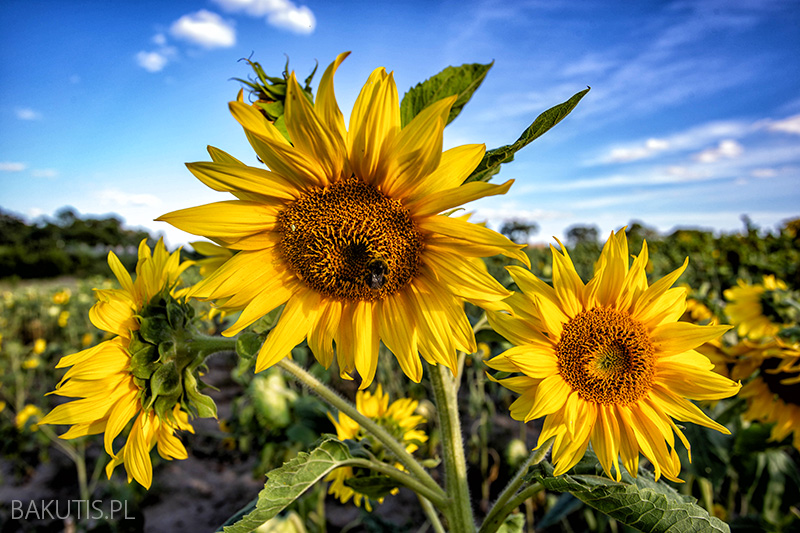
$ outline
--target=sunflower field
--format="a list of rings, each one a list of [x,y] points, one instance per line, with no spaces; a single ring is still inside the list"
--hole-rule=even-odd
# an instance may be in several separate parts
[[[268,76],[257,62],[230,109],[257,155],[258,166],[247,165],[217,147],[208,147],[210,160],[186,165],[201,183],[220,193],[220,201],[164,214],[158,219],[203,238],[188,249],[168,250],[162,240],[142,238],[132,258],[130,244],[91,242],[108,254],[106,274],[79,278],[0,279],[0,531],[439,532],[800,531],[800,218],[766,232],[745,218],[742,232],[719,235],[685,228],[664,235],[635,220],[602,240],[593,226],[571,228],[566,241],[539,247],[526,244],[530,227],[518,221],[497,233],[459,209],[463,203],[513,191],[513,181],[489,183],[518,151],[566,118],[588,89],[543,112],[514,142],[488,151],[482,144],[442,150],[442,132],[468,102],[492,65],[450,67],[399,96],[392,74],[378,67],[366,81],[346,124],[334,93],[334,73],[348,54],[342,53],[324,70],[316,93],[310,85],[316,71],[300,83],[287,67],[282,76]],[[13,244],[14,257],[25,257],[22,240]]]

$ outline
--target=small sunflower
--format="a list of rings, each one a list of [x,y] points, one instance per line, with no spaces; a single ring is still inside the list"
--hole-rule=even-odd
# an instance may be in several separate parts
[[[772,275],[766,275],[761,284],[750,284],[741,279],[737,281],[737,286],[724,291],[724,295],[728,302],[725,311],[733,325],[737,326],[737,332],[740,337],[745,337],[756,340],[773,336],[779,332],[785,324],[779,309],[781,305],[781,293],[785,293],[788,289],[786,283]]]
[[[677,482],[681,467],[675,448],[675,434],[689,450],[689,443],[673,419],[692,422],[729,434],[728,430],[705,415],[687,399],[708,400],[734,396],[741,385],[713,372],[713,363],[693,349],[725,332],[730,326],[702,326],[678,321],[686,309],[686,288],[670,288],[689,263],[650,285],[644,272],[648,261],[646,241],[630,267],[626,234],[622,230],[608,238],[591,280],[583,284],[565,248],[561,253],[551,246],[553,258],[553,286],[548,285],[523,268],[511,266],[508,270],[522,292],[516,293],[507,300],[514,314],[488,313],[492,327],[517,346],[486,362],[492,369],[522,374],[497,381],[521,396],[510,407],[512,418],[527,421],[546,416],[538,446],[554,436],[553,455],[556,476],[565,473],[581,459],[590,441],[607,476],[621,479],[619,456],[628,472],[636,476],[640,451],[654,466],[655,474]]]
[[[284,303],[282,315],[257,355],[257,373],[275,364],[305,339],[318,361],[327,368],[336,357],[341,376],[349,380],[358,371],[362,389],[368,387],[375,375],[380,340],[393,352],[405,374],[418,383],[423,372],[419,354],[432,364],[443,364],[455,372],[458,351],[475,352],[475,338],[462,306],[465,300],[493,310],[505,308],[501,301],[511,294],[488,274],[478,258],[503,254],[529,264],[521,246],[487,228],[440,213],[481,197],[506,193],[512,182],[496,185],[481,182],[463,183],[484,156],[485,145],[465,145],[442,152],[442,134],[456,96],[433,102],[403,127],[394,76],[381,67],[372,72],[354,104],[347,130],[333,92],[333,74],[348,54],[343,52],[326,70],[321,80],[315,105],[311,103],[292,73],[287,81],[284,119],[291,143],[255,108],[240,100],[230,103],[231,110],[266,169],[248,166],[216,148],[208,148],[213,162],[188,164],[190,171],[208,187],[233,194],[237,199],[176,211],[159,218],[237,252],[234,256],[194,289],[192,296],[215,300],[224,311],[242,311],[237,321],[222,334],[232,336]]]
[[[93,347],[62,358],[55,368],[71,367],[56,387],[55,394],[78,399],[57,406],[39,423],[73,425],[61,438],[68,439],[104,432],[105,449],[112,459],[105,469],[109,478],[117,465],[124,464],[129,482],[134,479],[148,489],[152,483],[151,449],[157,445],[159,454],[166,459],[186,459],[186,449],[174,434],[176,430],[194,431],[179,403],[170,404],[168,416],[159,416],[151,405],[145,406],[146,392],[142,385],[145,381],[133,374],[131,351],[138,341],[136,334],[140,328],[140,315],[154,299],[166,291],[175,294],[180,275],[191,262],[180,263],[179,252],[169,254],[160,239],[152,252],[143,240],[139,247],[135,282],[112,251],[107,260],[120,285],[121,289],[98,289],[95,293],[98,300],[90,311],[90,319],[95,326],[116,336]],[[126,443],[118,453],[113,450],[114,440],[124,429],[134,419]]]
[[[800,344],[788,344],[778,339],[757,345],[744,341],[745,349],[737,350],[738,358],[732,370],[733,377],[742,379],[755,376],[743,386],[739,396],[747,399],[747,409],[743,416],[745,420],[759,421],[774,424],[770,436],[771,441],[781,441],[793,433],[793,446],[800,451]]]
[[[405,450],[411,453],[415,452],[421,443],[426,442],[428,438],[424,431],[416,428],[425,422],[424,417],[415,413],[419,402],[408,398],[401,398],[389,404],[389,395],[383,392],[379,384],[374,395],[368,391],[360,390],[356,393],[356,406],[358,411],[386,429],[401,442],[406,444]],[[357,506],[360,506],[363,498],[366,510],[371,511],[370,498],[356,491],[347,485],[346,481],[359,476],[354,467],[339,467],[332,472],[324,479],[331,482],[328,493],[337,497],[342,503],[346,503],[351,497]],[[372,440],[371,435],[363,431],[357,422],[345,414],[340,412],[337,420],[329,412],[328,415],[335,426],[339,440]],[[405,470],[401,463],[394,463],[396,468]],[[399,489],[393,488],[389,493],[395,495]],[[378,503],[383,503],[383,497],[377,499]]]

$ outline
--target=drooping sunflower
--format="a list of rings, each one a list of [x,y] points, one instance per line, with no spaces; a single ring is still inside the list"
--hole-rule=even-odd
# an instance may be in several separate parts
[[[735,287],[725,290],[723,294],[728,301],[725,311],[732,324],[736,326],[739,336],[756,340],[776,335],[784,325],[778,309],[780,302],[780,293],[788,290],[786,283],[772,275],[765,275],[761,284],[750,284],[740,279]]]
[[[743,415],[743,419],[773,424],[769,440],[778,442],[793,434],[792,445],[800,451],[800,345],[787,343],[780,339],[775,339],[766,343],[756,344],[743,341],[744,349],[738,351],[738,358],[732,369],[732,377],[742,379],[756,375],[743,386],[739,396],[747,399],[747,409]]]
[[[393,352],[405,374],[418,383],[423,373],[419,354],[432,364],[443,364],[455,371],[457,350],[475,351],[475,339],[463,308],[464,299],[486,308],[503,309],[502,300],[511,294],[488,274],[477,258],[503,253],[529,264],[521,246],[482,226],[439,214],[475,199],[506,192],[512,181],[497,185],[480,182],[463,183],[485,154],[485,145],[465,145],[442,152],[443,130],[455,97],[434,101],[405,126],[401,125],[398,97],[393,75],[381,67],[372,72],[356,100],[347,129],[333,92],[333,75],[348,53],[341,54],[325,71],[313,106],[291,73],[287,82],[284,118],[290,141],[255,108],[239,100],[230,103],[231,110],[266,169],[249,166],[216,148],[208,148],[213,161],[186,165],[195,176],[211,188],[232,193],[237,199],[176,211],[159,218],[181,229],[199,235],[238,252],[193,291],[194,297],[216,300],[225,311],[242,310],[237,321],[222,334],[232,336],[284,303],[283,313],[258,354],[256,372],[271,367],[305,339],[319,362],[328,367],[336,357],[341,375],[349,380],[358,371],[365,389],[374,378],[380,340]]]
[[[166,459],[185,459],[188,453],[175,434],[176,430],[194,431],[179,403],[170,406],[169,416],[158,416],[152,405],[145,406],[145,392],[132,367],[132,350],[140,324],[137,318],[153,299],[165,291],[176,295],[179,276],[192,262],[180,262],[179,252],[169,253],[160,239],[152,251],[143,240],[139,247],[135,281],[112,251],[107,260],[121,287],[117,289],[96,289],[97,302],[90,310],[90,319],[95,326],[116,336],[91,348],[61,358],[56,368],[71,367],[51,394],[78,399],[59,405],[43,418],[40,424],[61,424],[73,426],[59,438],[70,439],[104,432],[105,451],[112,457],[106,469],[109,479],[116,466],[124,464],[130,482],[132,478],[148,489],[152,481],[151,449],[157,445],[159,454]],[[133,423],[125,445],[116,453],[113,448],[114,441],[132,419]]]
[[[693,349],[725,332],[730,326],[702,326],[678,321],[686,309],[686,288],[670,288],[689,263],[650,285],[644,271],[649,259],[646,244],[630,266],[625,230],[621,230],[607,240],[590,282],[583,284],[566,249],[559,251],[551,246],[553,261],[553,287],[521,267],[507,267],[520,290],[507,300],[514,315],[490,311],[489,318],[492,327],[516,346],[487,362],[491,368],[520,375],[497,381],[521,396],[509,407],[513,418],[525,421],[546,417],[538,446],[554,436],[553,455],[556,476],[565,473],[581,459],[590,441],[606,474],[619,480],[621,475],[619,456],[628,472],[636,476],[640,451],[654,466],[655,476],[677,481],[681,466],[675,450],[675,434],[689,450],[689,443],[673,419],[693,422],[728,434],[727,429],[709,418],[689,400],[717,399],[735,395],[740,385],[712,371],[713,363]]]
[[[418,426],[426,422],[424,417],[415,413],[419,402],[408,398],[397,399],[389,405],[389,394],[383,392],[381,385],[378,385],[374,394],[360,389],[356,394],[356,406],[358,411],[386,429],[402,443],[406,443],[405,450],[411,454],[418,449],[420,444],[426,442],[429,437]],[[372,511],[370,498],[358,492],[346,485],[346,481],[357,476],[354,467],[339,467],[326,476],[325,481],[332,481],[328,493],[334,495],[344,504],[352,498],[355,504],[359,507],[363,498],[366,510]],[[359,440],[372,438],[369,433],[365,433],[357,422],[345,414],[340,412],[337,418],[327,413],[336,428],[337,436],[340,440]],[[396,469],[405,470],[401,463],[395,463]],[[390,494],[397,494],[398,488],[390,490]],[[383,497],[377,499],[378,503],[383,503]]]

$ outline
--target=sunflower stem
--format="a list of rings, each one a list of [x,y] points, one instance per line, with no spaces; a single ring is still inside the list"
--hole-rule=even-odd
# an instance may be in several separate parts
[[[329,404],[347,415],[359,424],[361,428],[370,433],[386,447],[429,491],[427,498],[432,501],[444,504],[447,498],[446,494],[425,469],[410,453],[406,451],[405,446],[399,442],[384,429],[357,410],[356,406],[346,400],[330,389],[304,369],[289,359],[284,357],[277,365],[311,390]]]
[[[347,460],[347,465],[350,466],[368,469],[386,476],[415,492],[420,498],[426,500],[429,504],[434,501],[438,506],[442,506],[446,504],[446,497],[442,491],[434,491],[409,474],[400,470],[393,466],[377,460],[357,458]]]
[[[210,336],[196,333],[191,336],[191,347],[196,356],[202,356],[204,359],[216,353],[232,351],[236,352],[236,338],[229,338],[214,336]]]
[[[448,505],[443,511],[449,523],[449,530],[467,533],[475,531],[475,525],[469,493],[464,445],[458,409],[456,380],[443,365],[429,365],[428,368],[438,414],[443,450],[445,474],[445,489],[450,500]]]
[[[502,525],[508,515],[530,498],[535,495],[544,490],[544,486],[538,483],[526,487],[512,498],[503,506],[499,508],[495,505],[496,512],[488,516],[477,533],[495,533]]]
[[[516,507],[510,507],[505,514],[501,514],[507,507],[507,503],[517,492],[524,481],[524,477],[531,465],[540,463],[545,457],[551,447],[555,437],[551,437],[529,455],[525,462],[517,471],[512,479],[503,490],[487,514],[481,527],[478,533],[487,533],[495,531],[502,524],[506,516]]]

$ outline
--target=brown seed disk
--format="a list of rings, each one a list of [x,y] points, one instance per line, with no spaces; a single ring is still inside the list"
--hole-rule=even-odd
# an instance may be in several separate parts
[[[565,325],[557,347],[558,367],[561,376],[583,400],[606,404],[628,405],[645,396],[652,386],[654,373],[654,348],[645,327],[626,313],[601,307],[597,307],[578,314]]]
[[[278,214],[277,227],[282,236],[280,246],[284,256],[296,274],[308,285],[322,294],[344,300],[354,301],[361,300],[372,301],[382,299],[400,290],[416,275],[423,246],[422,237],[408,211],[398,201],[385,196],[373,186],[365,183],[353,176],[325,188],[312,189]]]

